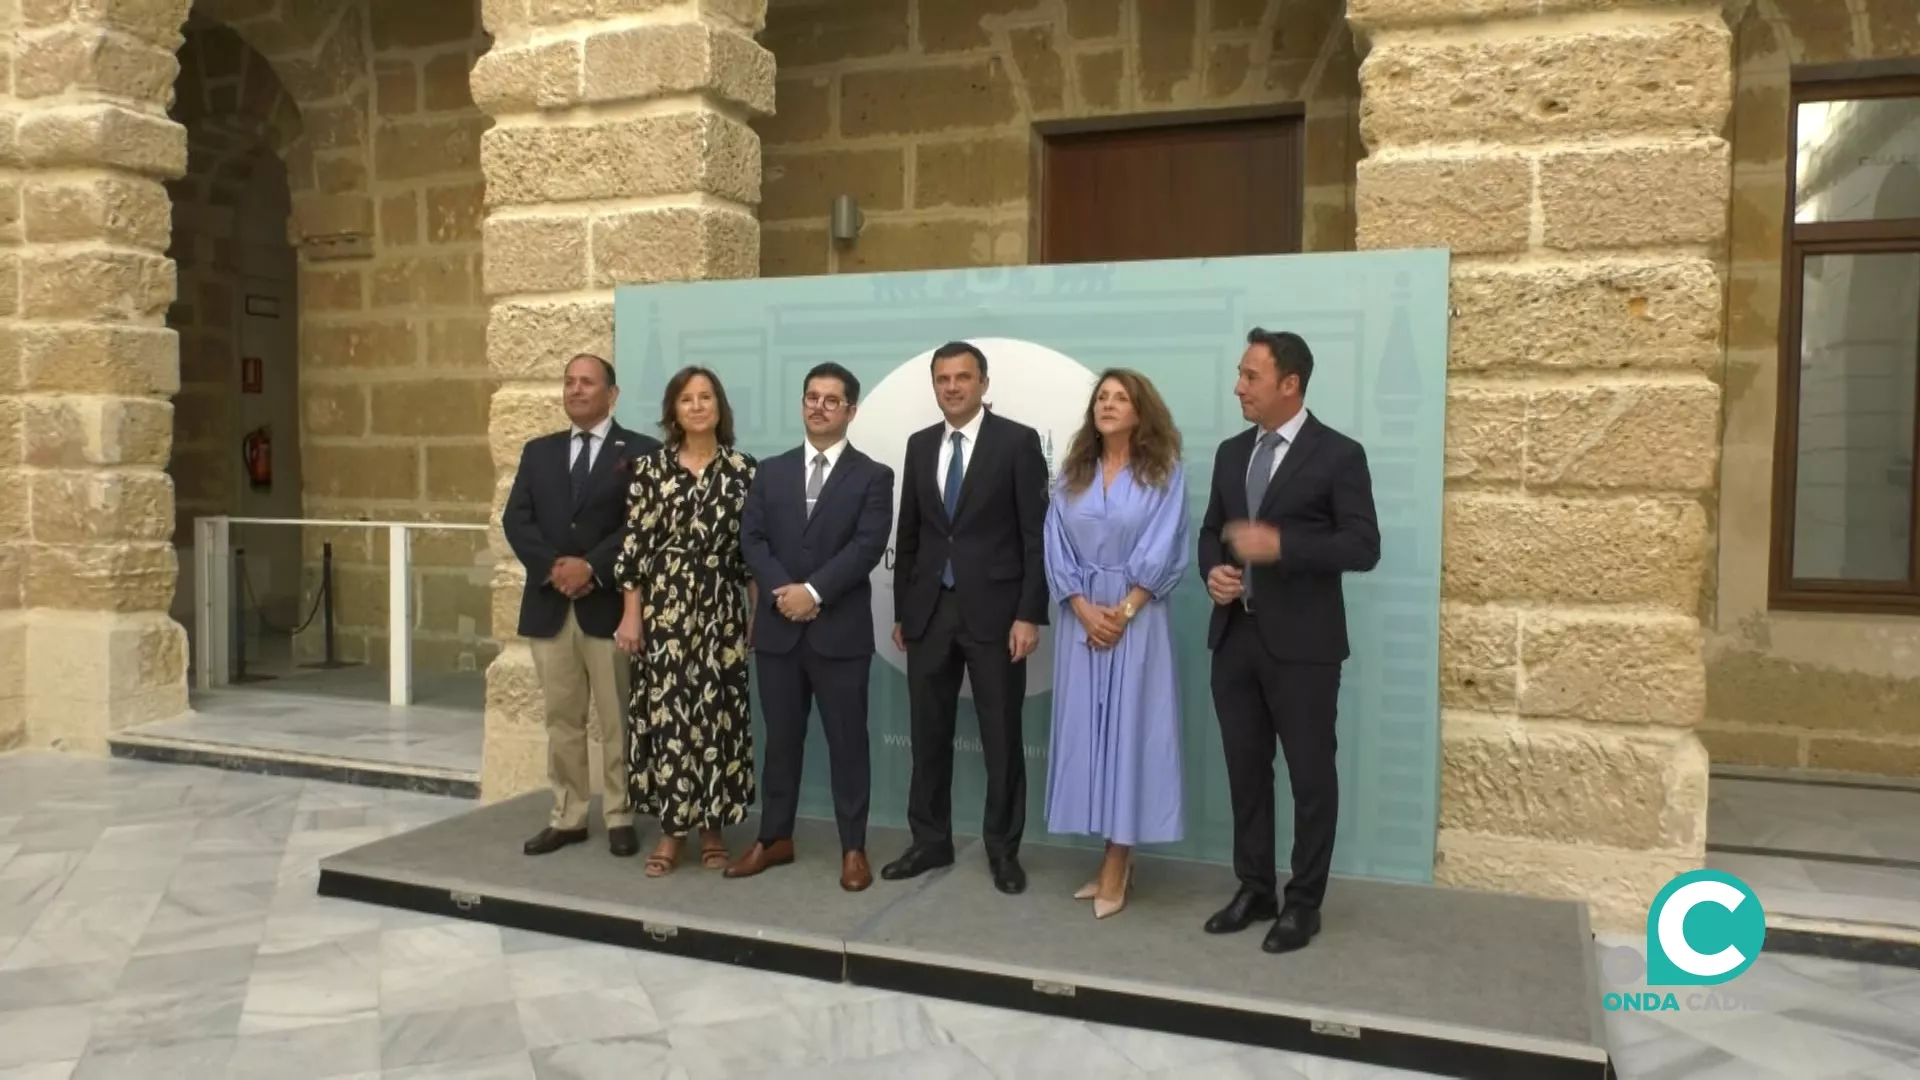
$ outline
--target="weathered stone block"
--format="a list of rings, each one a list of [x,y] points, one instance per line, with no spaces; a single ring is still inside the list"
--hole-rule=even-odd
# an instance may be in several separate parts
[[[304,373],[354,369],[383,369],[415,366],[419,352],[417,324],[410,320],[386,321],[342,324],[310,322],[302,328],[301,361]]]
[[[1651,850],[1698,849],[1704,838],[1706,764],[1704,752],[1690,731],[1643,733],[1629,730],[1534,725],[1507,719],[1474,719],[1448,713],[1442,724],[1441,828],[1509,838]],[[1697,759],[1699,784],[1689,780]]]
[[[1514,155],[1489,153],[1439,157],[1373,157],[1359,162],[1357,174],[1358,247],[1362,248],[1448,246],[1457,255],[1525,251],[1530,241],[1533,170],[1528,160]]]
[[[683,193],[708,193],[748,205],[760,200],[761,154],[759,138],[750,127],[720,114],[702,110],[604,123],[596,126],[516,126],[491,129],[481,140],[488,206],[497,207],[599,199],[624,199]]]
[[[400,307],[419,308],[472,306],[479,298],[479,257],[470,251],[455,250],[446,253],[394,260],[381,265],[371,276],[371,307],[376,309]]]
[[[785,71],[814,65],[885,56],[909,47],[910,0],[838,0],[832,3],[813,5],[791,5],[773,12],[760,39]]]
[[[772,116],[758,119],[753,125],[765,144],[783,146],[823,139],[830,133],[833,81],[829,78],[801,78],[777,79],[775,90],[775,111]]]
[[[467,115],[415,121],[409,120],[383,122],[375,131],[375,178],[384,182],[412,180],[447,174],[464,178],[480,166],[479,144],[481,135],[490,122],[484,115]]]
[[[23,202],[26,240],[39,243],[97,240],[160,251],[167,247],[171,230],[172,205],[165,187],[151,179],[121,176],[100,176],[80,180],[30,181],[25,188]]]
[[[1572,250],[1716,244],[1725,236],[1731,179],[1730,146],[1722,139],[1715,138],[1677,145],[1548,154],[1541,159],[1539,189],[1545,247]]]
[[[372,395],[372,436],[427,437],[479,436],[488,429],[488,404],[492,394],[490,382],[478,379],[453,380],[442,377],[429,380],[382,383]]]
[[[1690,17],[1645,19],[1602,26],[1586,32],[1446,38],[1386,37],[1375,43],[1360,67],[1363,92],[1361,122],[1366,144],[1374,148],[1476,140],[1517,145],[1601,135],[1635,135],[1650,131],[1689,132],[1703,137],[1720,134],[1730,107],[1733,85],[1731,34],[1717,10]]]
[[[131,725],[175,716],[186,710],[186,673],[188,650],[185,630],[161,611],[118,614],[83,612],[37,612],[27,627],[25,658],[25,692],[32,701],[32,744],[42,747],[103,752],[106,735]]]
[[[1708,721],[1696,731],[1715,764],[1791,768],[1805,768],[1805,763],[1803,738],[1797,734],[1774,731],[1762,731],[1723,726]]]
[[[1491,836],[1454,829],[1440,830],[1435,865],[1435,885],[1563,899],[1587,903],[1593,930],[1627,934],[1644,933],[1646,913],[1655,895],[1676,875],[1703,866],[1701,853],[1676,854],[1602,847],[1587,843],[1562,844]]]
[[[479,242],[482,238],[482,225],[485,215],[485,186],[482,181],[429,189],[425,195],[428,240],[435,244],[452,244]]]
[[[1450,366],[1456,371],[1501,371],[1529,367],[1557,370],[1668,369],[1712,370],[1720,360],[1721,283],[1713,264],[1704,258],[1677,258],[1658,262],[1602,261],[1550,264],[1456,266],[1451,276],[1451,300],[1458,313],[1450,332]]]
[[[1699,502],[1645,498],[1571,499],[1449,492],[1445,500],[1443,590],[1450,599],[1490,602],[1511,601],[1643,604],[1692,614],[1699,604],[1707,547],[1706,515]]]
[[[365,306],[365,278],[360,269],[320,270],[303,267],[299,280],[301,306],[305,312],[314,314],[362,310]]]
[[[382,245],[388,248],[410,247],[419,241],[421,232],[420,219],[420,205],[417,193],[411,191],[382,198],[379,204],[379,234]]]
[[[863,230],[858,244],[841,253],[838,266],[841,273],[950,268],[968,266],[1014,265],[1024,261],[1025,223],[981,218],[956,218],[915,221],[869,222]]]
[[[495,213],[485,223],[485,288],[488,295],[570,291],[587,287],[588,219],[583,215],[504,216]]]
[[[1870,737],[1905,737],[1913,734],[1914,679],[1847,669],[1830,664],[1799,662],[1747,647],[1715,649],[1707,668],[1708,714],[1720,723],[1761,730],[1797,729],[1825,733],[1845,731]]]
[[[424,110],[431,112],[465,111],[475,107],[470,87],[470,64],[465,53],[449,53],[432,58],[422,68]]]
[[[1074,66],[1075,80],[1081,109],[1091,114],[1110,113],[1122,109],[1130,96],[1130,88],[1125,82],[1125,54],[1121,49],[1076,54]]]
[[[145,41],[106,32],[102,27],[71,25],[41,36],[17,38],[13,62],[15,95],[24,99],[53,97],[72,92],[79,96],[98,94],[140,101],[165,101],[180,70],[173,51]]]
[[[1680,615],[1608,615],[1545,611],[1525,615],[1522,655],[1526,676],[1519,702],[1521,714],[1532,717],[1634,724],[1693,726],[1704,716],[1706,695],[1701,631],[1697,619]]]
[[[177,579],[177,559],[171,541],[164,541],[81,546],[69,543],[28,545],[24,598],[26,606],[85,611],[133,612],[169,610]]]
[[[570,301],[551,303],[532,301],[499,302],[492,306],[486,333],[486,356],[491,374],[502,380],[530,379],[548,383],[556,394],[568,360],[580,353],[589,353],[611,360],[613,348],[613,305],[610,298],[603,301]]]
[[[156,398],[48,395],[25,399],[22,415],[22,461],[37,468],[58,469],[91,466],[166,465],[172,447],[174,408],[170,402]]]
[[[486,501],[493,489],[495,474],[488,445],[483,442],[470,445],[433,445],[425,448],[425,479],[424,496],[427,500],[471,505]]]
[[[62,393],[129,395],[171,395],[179,390],[179,342],[175,331],[161,327],[88,323],[72,323],[0,328],[0,356],[18,352],[23,389]]]
[[[857,199],[864,212],[895,210],[905,207],[906,150],[900,147],[868,150],[835,150],[769,155],[765,161],[764,196],[760,212],[761,221],[774,221],[827,217],[833,198],[844,193]]]
[[[470,73],[471,94],[478,107],[495,116],[566,107],[582,101],[583,47],[576,39],[515,48],[493,48],[478,58]]]
[[[356,383],[324,383],[309,379],[300,385],[304,436],[318,438],[357,437],[367,435],[368,421],[367,387]]]
[[[1703,378],[1687,382],[1606,385],[1536,391],[1531,395],[1524,440],[1526,451],[1526,484],[1529,489],[1622,488],[1706,493],[1714,487],[1720,442],[1720,386]]]
[[[594,34],[585,41],[583,100],[590,102],[644,100],[664,96],[699,93],[736,106],[750,116],[771,115],[774,104],[774,54],[742,33],[705,23],[685,22],[646,25]]]
[[[185,128],[171,120],[107,102],[38,108],[22,116],[18,128],[18,153],[26,163],[45,168],[113,167],[161,179],[171,179],[184,175],[186,164],[186,135]]]
[[[849,72],[841,75],[840,126],[843,137],[921,134],[949,129],[994,127],[1010,123],[1018,114],[1009,73],[997,58],[973,63],[943,65],[919,64],[907,68]]]
[[[294,203],[291,228],[297,243],[348,236],[372,236],[374,231],[374,202],[370,197],[358,194],[332,196],[310,195],[296,199]]]
[[[1525,389],[1452,385],[1447,390],[1445,446],[1445,479],[1450,483],[1465,481],[1480,484],[1517,487],[1523,475],[1529,393]]]
[[[1542,15],[1602,12],[1624,8],[1651,9],[1706,10],[1711,6],[1698,0],[1637,0],[1630,4],[1617,0],[1347,0],[1347,21],[1356,28],[1372,31],[1384,29],[1447,24],[1465,24]],[[1244,5],[1250,0],[1236,0]],[[1251,0],[1257,6],[1262,0]]]
[[[406,58],[383,58],[376,60],[374,69],[375,107],[377,114],[383,117],[409,115],[420,110],[420,83],[418,66],[413,60]],[[476,77],[480,68],[475,66]]]
[[[326,444],[311,442],[301,448],[305,496],[337,499],[410,501],[418,498],[420,490],[420,450],[412,446],[373,446],[358,444]]]
[[[955,207],[984,208],[1025,201],[1029,195],[1031,142],[1025,135],[963,142],[925,142],[917,144],[913,204],[916,208]]]
[[[1184,0],[1136,0],[1135,47],[1138,92],[1143,103],[1164,105],[1198,98],[1202,83],[1196,72],[1194,44],[1199,32],[1199,6]]]
[[[0,469],[0,544],[14,545],[29,540],[31,535],[31,474],[21,469]]]
[[[757,275],[759,223],[749,215],[731,210],[706,207],[672,207],[636,211],[597,218],[593,223],[594,283],[598,287],[665,281],[749,278]]]
[[[829,241],[817,226],[794,228],[770,228],[763,225],[761,232],[761,252],[760,277],[820,275],[829,272]]]
[[[510,385],[500,388],[492,397],[488,429],[492,465],[509,473],[517,469],[525,445],[529,440],[563,429],[566,423],[559,381],[547,385]]]
[[[491,636],[502,643],[509,643],[518,636],[518,623],[526,570],[517,562],[497,563],[490,591]]]
[[[1520,666],[1520,616],[1519,609],[1445,602],[1440,611],[1441,700],[1444,708],[1509,714],[1516,710]]]
[[[49,320],[138,320],[162,314],[175,298],[175,276],[173,262],[161,255],[149,255],[114,249],[63,249],[51,251],[30,249],[22,260],[21,314],[29,318]]]
[[[157,469],[97,470],[44,470],[32,473],[32,536],[38,543],[83,545],[170,539],[174,530],[174,501],[171,477]]]
[[[428,325],[427,344],[422,359],[426,366],[445,371],[462,370],[484,372],[487,368],[486,345],[486,320],[484,315],[471,315],[431,321]]]

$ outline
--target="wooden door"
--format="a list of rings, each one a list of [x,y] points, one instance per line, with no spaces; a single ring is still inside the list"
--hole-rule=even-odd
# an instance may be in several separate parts
[[[1043,136],[1039,263],[1069,263],[1298,253],[1302,247],[1304,118],[1295,115]]]

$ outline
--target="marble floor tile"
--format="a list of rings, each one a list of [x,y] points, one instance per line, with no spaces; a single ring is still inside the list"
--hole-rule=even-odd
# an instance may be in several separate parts
[[[792,1078],[1150,1077],[1163,1080],[1403,1080],[1421,1075],[767,974],[317,897],[317,860],[327,854],[472,808],[462,800],[201,769],[15,754],[0,760],[0,1080],[111,1077],[210,1080],[440,1080]],[[1729,988],[1755,1003],[1750,1012],[1607,1015],[1609,1037],[1624,1079],[1920,1078],[1920,972],[1767,954]],[[1764,894],[1814,896],[1835,907],[1902,903],[1897,878],[1856,876],[1766,857],[1740,872]],[[1849,896],[1842,887],[1895,896]],[[1600,950],[1634,941],[1604,938]]]

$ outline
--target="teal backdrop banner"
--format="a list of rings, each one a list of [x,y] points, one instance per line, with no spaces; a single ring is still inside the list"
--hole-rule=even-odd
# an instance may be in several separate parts
[[[1232,389],[1247,330],[1257,325],[1301,333],[1316,356],[1307,405],[1321,420],[1362,441],[1369,455],[1383,545],[1377,569],[1345,579],[1353,656],[1344,667],[1339,722],[1340,807],[1335,873],[1425,883],[1433,877],[1439,777],[1439,605],[1449,265],[1445,250],[1416,250],[659,284],[617,289],[615,308],[620,423],[655,435],[665,381],[683,365],[704,365],[720,375],[733,405],[741,450],[766,458],[800,443],[803,376],[816,363],[831,360],[849,367],[863,386],[850,441],[896,470],[896,504],[907,435],[940,420],[931,385],[930,352],[949,339],[971,340],[988,356],[992,410],[1038,429],[1054,465],[1079,424],[1100,369],[1134,367],[1160,388],[1183,434],[1192,530],[1196,543],[1217,444],[1246,428]],[[1172,598],[1182,692],[1187,838],[1155,852],[1230,864],[1233,824],[1220,737],[1211,705],[1206,627],[1211,605],[1190,549],[1189,571]],[[872,825],[904,826],[911,758],[905,657],[892,646],[891,550],[875,577],[875,616],[880,644],[871,679]],[[1030,663],[1024,723],[1029,795],[1027,842],[1098,846],[1100,840],[1049,835],[1044,814],[1051,714],[1052,628]],[[963,690],[953,792],[955,830],[977,835],[986,784],[969,690]],[[801,813],[831,818],[826,748],[816,721],[809,732]],[[1276,751],[1278,856],[1283,869],[1292,840],[1284,761]],[[765,738],[755,696],[756,770]]]

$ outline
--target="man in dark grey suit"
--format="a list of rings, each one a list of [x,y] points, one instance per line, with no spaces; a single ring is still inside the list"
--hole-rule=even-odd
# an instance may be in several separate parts
[[[802,407],[807,439],[801,446],[761,462],[742,511],[741,548],[758,587],[758,608],[752,623],[759,688],[767,733],[763,785],[765,801],[757,843],[724,870],[728,878],[748,877],[794,860],[793,836],[809,710],[818,704],[827,742],[836,819],[842,848],[841,887],[860,892],[872,883],[865,851],[870,785],[868,690],[874,643],[870,576],[884,554],[892,525],[893,471],[849,445],[845,435],[858,406],[859,381],[841,365],[826,362],[812,369],[804,383]]]
[[[626,768],[625,719],[629,682],[626,661],[614,651],[612,637],[623,613],[621,595],[613,586],[613,563],[623,536],[633,459],[660,448],[657,440],[623,428],[611,419],[618,392],[611,363],[584,353],[568,363],[563,388],[569,428],[527,441],[501,521],[507,541],[527,571],[517,632],[529,640],[545,700],[549,776],[555,799],[548,826],[524,844],[526,855],[540,855],[586,840],[590,792],[589,709],[603,752],[603,814],[613,855],[625,857],[638,851]]]

